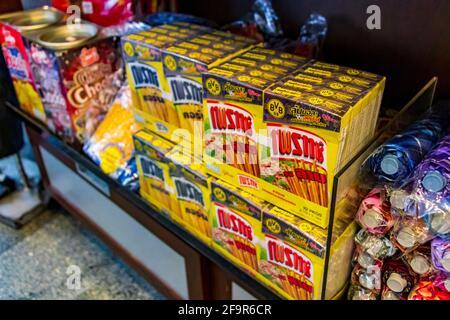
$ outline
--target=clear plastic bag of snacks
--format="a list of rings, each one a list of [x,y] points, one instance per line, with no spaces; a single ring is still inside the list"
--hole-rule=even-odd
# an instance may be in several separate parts
[[[419,277],[410,270],[408,266],[399,256],[395,256],[387,259],[384,261],[382,271],[382,289],[384,294],[387,290],[391,291],[397,295],[400,300],[406,300],[410,291],[418,281]]]
[[[131,94],[128,86],[124,86],[120,91],[110,109],[102,122],[83,148],[84,152],[106,173],[116,179],[120,176],[124,179],[123,173],[130,169],[128,166],[129,162],[132,157],[134,149],[132,135],[140,129],[139,125],[135,123],[131,106]],[[128,176],[133,175],[131,171]]]
[[[404,130],[393,136],[377,148],[363,163],[361,167],[360,178],[361,185],[369,188],[390,186],[396,188],[402,186],[422,160],[442,137],[449,122],[449,112],[443,108],[431,110],[425,114],[417,121]]]
[[[434,270],[433,265],[431,259],[431,252],[429,243],[420,246],[413,251],[408,253],[403,256],[404,261],[408,264],[411,270],[419,276],[422,277],[430,275]]]

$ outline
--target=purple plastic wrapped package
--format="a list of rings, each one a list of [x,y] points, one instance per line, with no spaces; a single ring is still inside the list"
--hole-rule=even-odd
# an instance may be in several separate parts
[[[422,162],[418,165],[411,179],[412,183],[412,189],[411,194],[414,201],[406,210],[409,215],[414,215],[425,220],[433,233],[437,235],[445,235],[450,233],[450,138],[450,134],[447,134],[433,149]]]
[[[450,196],[450,134],[447,134],[433,149],[427,156],[418,166],[415,171],[413,180],[415,181],[414,190],[417,195],[436,202],[450,202]]]
[[[438,237],[432,240],[431,245],[432,261],[435,268],[446,273],[450,273],[450,236],[446,237]]]

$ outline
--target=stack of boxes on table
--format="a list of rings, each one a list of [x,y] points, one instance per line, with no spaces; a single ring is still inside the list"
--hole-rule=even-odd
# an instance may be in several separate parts
[[[332,298],[345,284],[347,271],[332,285],[333,289],[322,292],[325,285],[327,252],[351,256],[353,228],[346,229],[334,242],[334,248],[330,248],[329,233],[331,198],[334,176],[361,148],[373,135],[384,86],[384,78],[370,73],[315,61],[265,48],[249,39],[210,29],[195,29],[191,24],[164,26],[122,39],[123,52],[134,103],[136,120],[145,128],[135,135],[136,158],[140,175],[142,196],[168,216],[246,271],[287,299],[309,299]],[[176,28],[183,39],[173,38],[162,43],[153,40],[162,30]]]
[[[140,194],[169,217],[285,298],[296,299],[331,298],[346,285],[348,271],[327,262],[344,260],[351,255],[354,228],[350,226],[331,236],[331,197],[335,175],[362,147],[373,135],[384,86],[384,78],[370,73],[315,61],[265,48],[254,40],[201,26],[179,22],[152,28],[147,31],[122,37],[121,49],[132,97],[135,119],[144,129],[134,135],[136,160],[140,178]],[[118,91],[114,81],[121,64],[117,37],[102,37],[95,25],[84,23],[76,29],[64,24],[64,18],[50,8],[36,11],[51,20],[46,27],[36,31],[28,31],[10,17],[0,17],[1,25],[0,40],[19,100],[20,107],[47,124],[54,132],[70,142],[84,142],[90,121],[108,111],[101,108]]]

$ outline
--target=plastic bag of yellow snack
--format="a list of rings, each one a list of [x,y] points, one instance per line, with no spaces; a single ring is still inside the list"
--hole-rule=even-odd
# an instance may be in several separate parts
[[[128,86],[124,86],[120,91],[107,114],[102,122],[91,137],[84,146],[83,150],[105,173],[110,175],[116,179],[124,173],[127,169],[128,164],[133,155],[134,148],[132,135],[140,129],[139,125],[135,122],[131,106],[131,94]]]

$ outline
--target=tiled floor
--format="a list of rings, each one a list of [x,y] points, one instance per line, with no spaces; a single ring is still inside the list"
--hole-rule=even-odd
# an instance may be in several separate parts
[[[163,299],[165,298],[127,266],[97,238],[77,221],[66,213],[57,211],[46,211],[20,230],[15,230],[0,224],[0,299]],[[80,282],[80,288],[73,288],[73,277],[66,273],[69,266],[75,266],[81,271]]]

